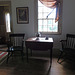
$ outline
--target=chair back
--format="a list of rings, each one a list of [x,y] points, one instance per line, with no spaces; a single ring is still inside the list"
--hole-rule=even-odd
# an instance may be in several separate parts
[[[11,34],[9,35],[10,41],[13,46],[22,46],[23,48],[24,42],[24,38],[25,34],[21,33],[14,33],[16,34]]]
[[[75,35],[73,34],[67,34],[66,37],[66,47],[68,48],[75,49]]]

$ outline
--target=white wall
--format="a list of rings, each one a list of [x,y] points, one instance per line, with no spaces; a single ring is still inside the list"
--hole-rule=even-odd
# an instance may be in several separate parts
[[[34,0],[11,0],[11,7],[12,11],[12,16],[13,30],[15,32],[21,32],[26,33],[26,38],[34,36],[35,32],[34,29],[35,31],[35,23],[36,25],[35,21],[36,23],[35,19],[36,15],[34,15],[35,11],[34,13],[34,7],[35,9],[34,4]],[[50,35],[48,36],[53,37],[54,41],[54,48],[59,48],[60,47],[59,43],[60,39],[65,39],[65,35],[68,33],[74,33],[75,35],[75,7],[74,9],[75,5],[75,0],[63,0],[63,13],[62,28],[62,34],[60,35]],[[29,24],[17,24],[16,11],[16,7],[29,7]],[[5,1],[7,0],[5,0],[3,0]],[[9,2],[10,0],[8,0]]]
[[[74,9],[75,5],[75,0],[64,0],[63,3],[63,21],[62,30],[62,34],[70,33],[74,33],[75,35],[75,7]]]
[[[62,34],[60,35],[55,35],[51,36],[54,38],[54,47],[56,48],[60,48],[59,41],[61,39],[65,39],[66,34],[69,33],[75,34],[75,7],[74,9],[75,5],[75,0],[63,0],[63,14],[62,27]]]
[[[12,5],[12,12],[13,26],[13,31],[16,32],[22,32],[26,34],[26,37],[30,37],[34,35],[34,0],[11,0],[11,5],[12,3],[11,7]],[[17,24],[17,20],[16,15],[17,17],[16,12],[16,7],[28,7],[29,9],[29,23],[27,24]]]

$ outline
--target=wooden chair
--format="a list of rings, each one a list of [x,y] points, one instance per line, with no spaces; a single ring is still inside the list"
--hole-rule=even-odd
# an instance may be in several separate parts
[[[62,40],[60,41],[61,43],[62,49],[60,49],[60,54],[58,58],[58,62],[57,60],[58,63],[60,59],[63,57],[65,61],[65,58],[74,60],[75,54],[75,35],[73,34],[66,34],[66,40]],[[61,64],[63,61],[60,62]]]
[[[9,34],[9,37],[10,39],[7,44],[8,47],[7,52],[8,52],[7,59],[7,63],[10,56],[14,56],[13,55],[15,51],[20,51],[21,53],[22,59],[23,61],[23,57],[24,53],[23,55],[24,45],[24,38],[25,34],[21,34],[23,33],[19,34],[21,33],[17,33],[13,34]]]

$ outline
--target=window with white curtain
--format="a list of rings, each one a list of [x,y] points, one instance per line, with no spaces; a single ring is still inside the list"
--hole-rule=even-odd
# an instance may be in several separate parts
[[[10,21],[10,13],[8,12],[6,13],[5,14],[5,18],[6,28],[6,32],[11,32]]]
[[[61,32],[61,25],[60,20],[56,22],[55,23],[56,13],[56,8],[51,8],[47,7],[42,3],[38,0],[38,32],[44,33],[45,35],[45,33],[48,34],[60,34]],[[60,19],[61,19],[61,18],[60,17]]]

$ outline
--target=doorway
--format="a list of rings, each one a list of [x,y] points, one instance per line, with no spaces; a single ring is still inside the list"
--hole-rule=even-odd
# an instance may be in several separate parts
[[[11,22],[10,17],[11,19],[10,15],[11,17],[11,1],[0,1],[0,37],[4,37],[4,38],[8,39],[9,34],[11,31],[11,24],[12,26]]]

